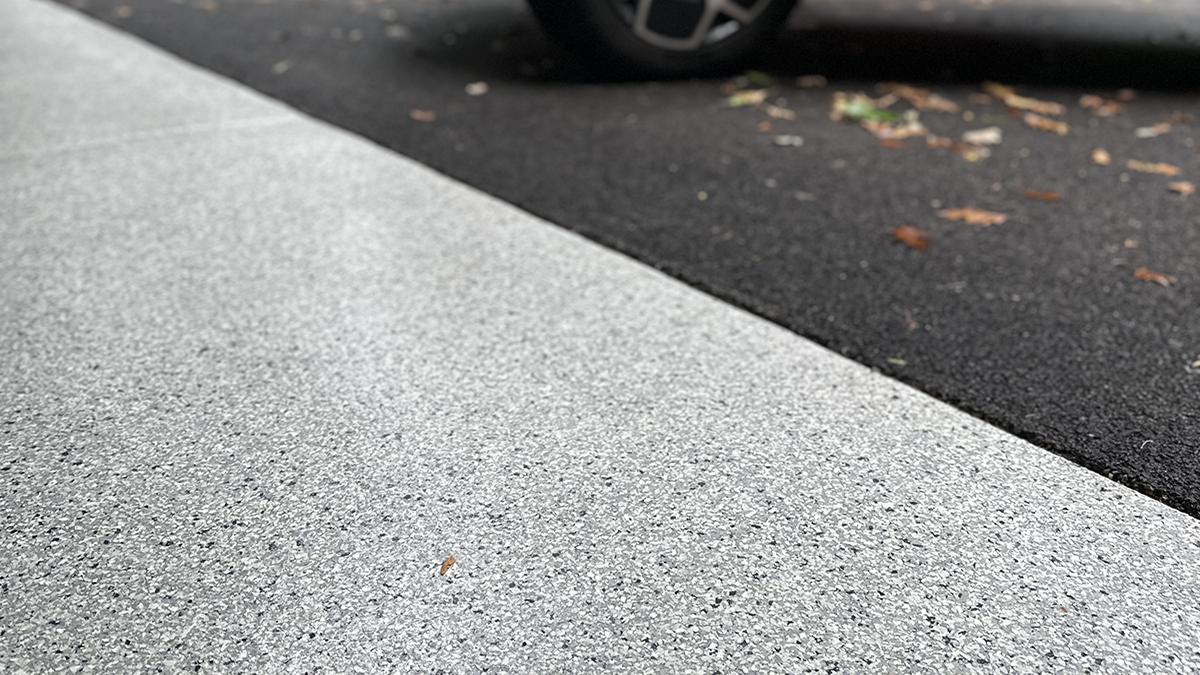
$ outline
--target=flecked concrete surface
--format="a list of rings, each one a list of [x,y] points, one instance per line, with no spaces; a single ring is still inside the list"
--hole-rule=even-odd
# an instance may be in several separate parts
[[[72,13],[36,0],[0,0],[0,453],[3,494],[0,583],[0,672],[530,672],[1039,672],[1182,673],[1200,670],[1200,523],[775,327],[359,139],[321,124]]]

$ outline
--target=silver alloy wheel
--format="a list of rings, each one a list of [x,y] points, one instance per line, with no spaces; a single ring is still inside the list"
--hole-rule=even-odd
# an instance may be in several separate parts
[[[626,20],[631,22],[633,33],[645,42],[663,49],[683,52],[694,51],[705,45],[721,41],[733,34],[742,26],[748,25],[770,4],[772,0],[754,0],[747,9],[733,0],[695,0],[703,5],[703,10],[688,37],[669,36],[653,30],[649,25],[652,6],[661,0],[636,0],[636,11],[628,0],[619,4],[619,8]]]

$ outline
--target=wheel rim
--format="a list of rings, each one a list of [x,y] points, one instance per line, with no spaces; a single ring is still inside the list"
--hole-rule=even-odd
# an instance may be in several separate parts
[[[771,0],[614,0],[621,15],[637,37],[654,46],[671,51],[693,51],[726,39],[751,22],[763,11]]]

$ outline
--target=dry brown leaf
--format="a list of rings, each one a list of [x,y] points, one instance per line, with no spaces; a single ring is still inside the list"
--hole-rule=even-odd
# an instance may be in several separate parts
[[[1179,167],[1166,163],[1155,163],[1153,164],[1136,160],[1127,160],[1127,167],[1133,170],[1146,173],[1153,173],[1168,176],[1175,176],[1179,175],[1180,171]]]
[[[1178,182],[1170,182],[1166,185],[1170,191],[1178,193],[1185,196],[1193,194],[1196,189],[1195,185],[1193,183],[1184,181]]]
[[[1044,190],[1041,191],[1030,188],[1028,188],[1023,191],[1025,196],[1032,199],[1050,202],[1055,202],[1061,200],[1061,195],[1058,191]]]
[[[453,556],[450,556],[442,563],[440,571],[440,575],[444,576],[450,568],[456,561]]]
[[[950,220],[962,221],[968,224],[984,226],[1000,225],[1007,221],[1008,217],[1006,214],[991,212],[973,207],[952,209],[945,209],[938,212],[940,217]]]
[[[1140,139],[1153,138],[1170,132],[1172,127],[1170,123],[1159,123],[1152,126],[1135,128],[1135,136]]]
[[[991,82],[984,82],[983,87],[988,93],[998,98],[1011,108],[1015,108],[1048,115],[1061,115],[1065,113],[1065,107],[1059,103],[1044,101],[1017,95],[1012,87]]]
[[[997,126],[993,126],[980,129],[964,132],[961,139],[966,143],[979,146],[984,145],[996,145],[1002,143],[1002,129]]]
[[[768,121],[761,121],[757,126],[757,130],[760,132],[769,132],[772,128],[772,124]]]
[[[796,113],[792,110],[783,107],[772,105],[765,106],[766,113],[771,117],[776,119],[793,120],[796,118]]]
[[[1079,102],[1080,106],[1091,111],[1094,115],[1102,117],[1112,116],[1123,111],[1124,107],[1121,103],[1103,98],[1095,95],[1085,95],[1080,98]]]
[[[1140,247],[1137,241],[1131,238],[1126,238],[1123,244],[1125,248],[1134,249]]]
[[[948,137],[939,137],[935,135],[928,135],[926,138],[927,147],[932,148],[950,148],[955,145],[955,141]]]
[[[1175,276],[1168,274],[1152,271],[1145,267],[1141,267],[1135,270],[1134,275],[1136,278],[1153,282],[1165,287],[1175,284],[1178,280]]]
[[[412,109],[409,114],[412,120],[423,122],[433,122],[436,118],[436,113],[432,111],[416,109]]]
[[[1068,134],[1070,128],[1068,123],[1054,120],[1032,112],[1026,112],[1023,117],[1023,121],[1029,126],[1035,129],[1056,133],[1060,135],[1064,135]]]
[[[930,232],[918,228],[910,224],[906,224],[892,229],[894,241],[901,242],[912,248],[924,251],[928,249],[930,242],[929,236]]]
[[[1091,157],[1091,161],[1095,164],[1103,166],[1108,166],[1111,162],[1111,156],[1106,150],[1099,148],[1092,150]]]
[[[882,86],[884,90],[899,96],[907,101],[920,110],[932,110],[951,113],[955,113],[960,109],[957,104],[936,94],[931,94],[929,90],[913,87],[909,85],[898,83],[883,83]]]
[[[897,125],[893,123],[868,120],[864,120],[859,124],[878,138],[882,139],[901,140],[917,136],[927,136],[930,131],[916,120]]]
[[[890,148],[899,149],[905,147],[905,141],[903,140],[892,138],[883,138],[879,140],[880,146]]]
[[[1183,124],[1190,125],[1194,120],[1192,115],[1180,112],[1174,112],[1168,117],[1168,121],[1174,124]]]

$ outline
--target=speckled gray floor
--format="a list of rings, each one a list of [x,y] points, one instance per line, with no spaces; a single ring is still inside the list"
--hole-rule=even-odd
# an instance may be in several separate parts
[[[851,672],[874,673],[1197,672],[1200,663],[1200,524],[773,326],[414,164],[40,0],[0,0],[0,472],[3,488],[0,588],[0,672],[446,672]]]

